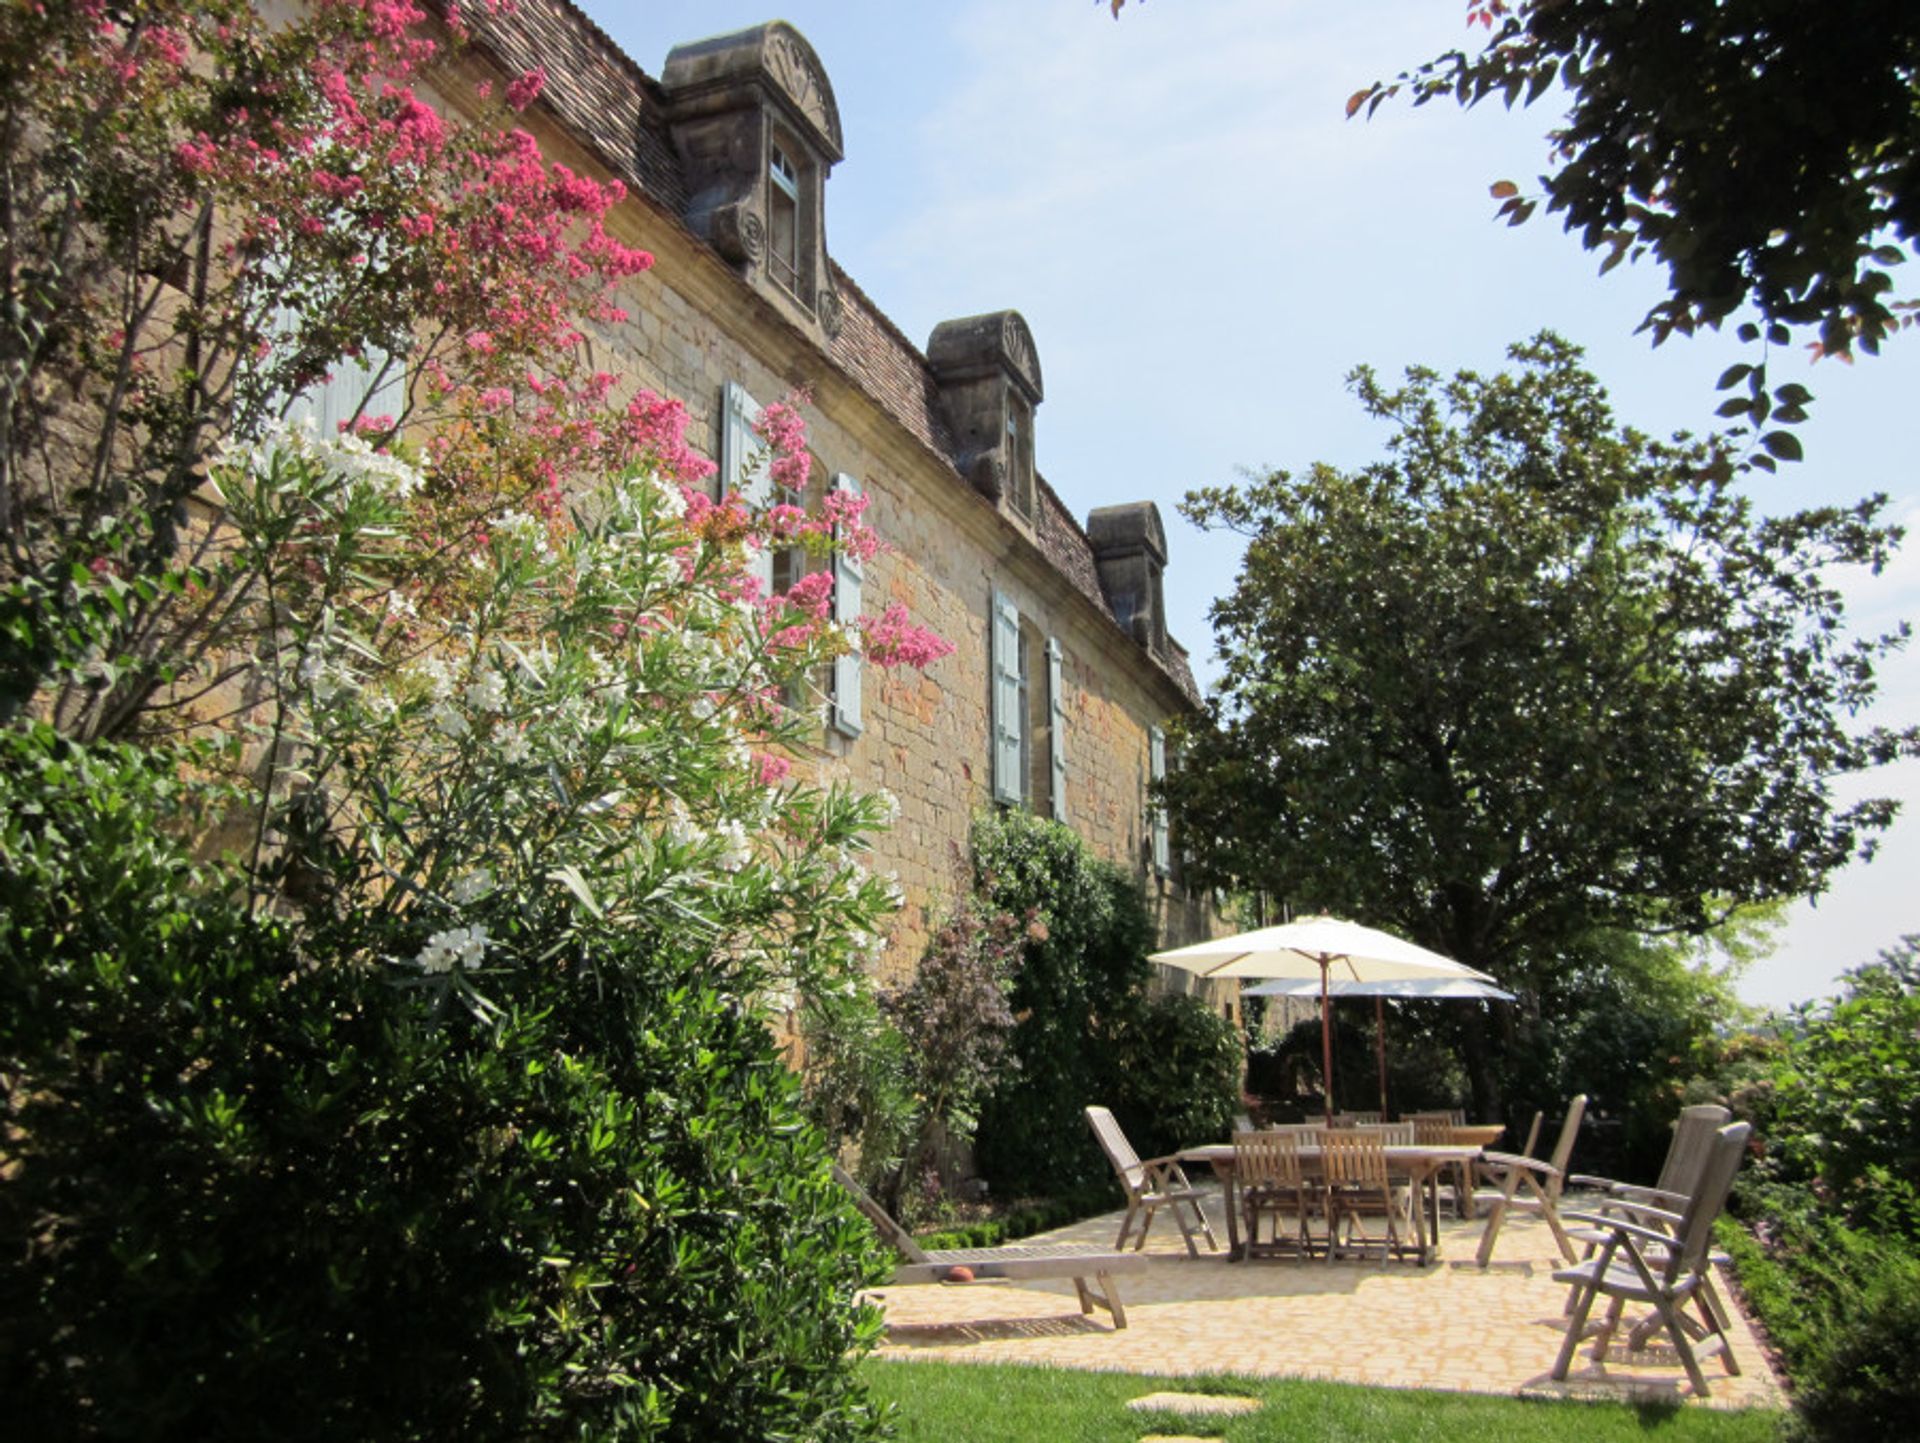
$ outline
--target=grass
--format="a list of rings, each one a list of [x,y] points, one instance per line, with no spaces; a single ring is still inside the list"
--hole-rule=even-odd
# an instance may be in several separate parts
[[[1183,1434],[1247,1443],[1307,1440],[1319,1443],[1471,1443],[1481,1439],[1505,1443],[1773,1443],[1782,1415],[1773,1412],[1514,1399],[1468,1394],[1370,1388],[1331,1383],[1218,1376],[1195,1379],[1051,1369],[1038,1366],[868,1361],[863,1370],[876,1398],[896,1405],[900,1443],[1134,1443],[1147,1434]],[[1225,1417],[1132,1412],[1125,1401],[1156,1391],[1228,1393],[1259,1398],[1264,1406],[1253,1414]]]

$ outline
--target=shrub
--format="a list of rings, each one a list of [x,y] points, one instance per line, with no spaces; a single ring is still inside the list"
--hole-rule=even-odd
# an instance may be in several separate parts
[[[1153,931],[1136,883],[1119,868],[1096,858],[1071,829],[1017,810],[978,819],[973,833],[975,889],[986,905],[1022,921],[1024,937],[1009,999],[1017,1021],[1011,1047],[1019,1068],[997,1084],[983,1103],[977,1160],[996,1193],[1009,1197],[1044,1194],[1101,1180],[1108,1170],[1081,1112],[1088,1103],[1113,1104],[1123,1068],[1119,1042],[1125,1018],[1144,993]]]
[[[1131,1010],[1117,1038],[1120,1062],[1114,1109],[1130,1140],[1143,1157],[1164,1156],[1183,1147],[1228,1137],[1239,1105],[1243,1045],[1238,1029],[1196,997],[1163,994],[1146,1000]]]

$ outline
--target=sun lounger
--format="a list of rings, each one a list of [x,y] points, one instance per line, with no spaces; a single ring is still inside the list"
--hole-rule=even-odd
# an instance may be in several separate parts
[[[1127,1327],[1123,1303],[1114,1279],[1118,1273],[1142,1271],[1151,1263],[1147,1254],[1110,1252],[1065,1245],[1044,1245],[925,1250],[836,1163],[832,1173],[900,1259],[890,1282],[897,1287],[955,1281],[954,1269],[965,1268],[975,1281],[1069,1278],[1075,1285],[1082,1313],[1091,1314],[1097,1305],[1110,1313],[1115,1330]]]

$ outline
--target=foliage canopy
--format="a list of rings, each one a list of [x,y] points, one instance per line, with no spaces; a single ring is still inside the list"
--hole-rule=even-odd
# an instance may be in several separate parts
[[[1873,662],[1903,637],[1849,639],[1830,567],[1883,564],[1900,534],[1876,521],[1882,500],[1764,519],[1708,473],[1717,442],[1655,442],[1617,424],[1576,348],[1546,333],[1512,350],[1513,371],[1490,376],[1415,371],[1394,391],[1361,368],[1352,383],[1367,411],[1397,426],[1385,459],[1352,473],[1325,466],[1192,493],[1182,509],[1199,525],[1228,525],[1250,537],[1242,574],[1212,614],[1225,675],[1166,790],[1187,846],[1205,877],[1266,889],[1296,905],[1374,920],[1521,986],[1564,969],[1571,948],[1597,931],[1704,932],[1742,904],[1818,891],[1829,872],[1870,847],[1895,810],[1888,800],[1838,806],[1828,780],[1917,750],[1916,730],[1848,729],[1847,720],[1873,697]]]

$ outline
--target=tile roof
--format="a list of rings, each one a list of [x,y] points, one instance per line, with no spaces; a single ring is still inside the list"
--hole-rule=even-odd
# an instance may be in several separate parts
[[[667,127],[667,103],[662,87],[570,0],[520,0],[509,14],[476,9],[465,15],[475,39],[511,74],[541,67],[547,73],[540,104],[634,193],[649,200],[671,222],[680,226],[688,198],[684,173]],[[843,304],[843,321],[826,354],[839,370],[918,440],[952,475],[954,484],[972,491],[954,466],[955,445],[939,403],[939,390],[924,355],[837,264],[830,267]],[[1138,646],[1119,626],[1100,588],[1089,537],[1044,479],[1033,536],[1043,555],[1114,627],[1123,645]],[[1172,642],[1166,656],[1153,659],[1191,702],[1201,700],[1184,648]]]

